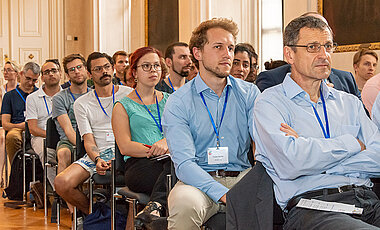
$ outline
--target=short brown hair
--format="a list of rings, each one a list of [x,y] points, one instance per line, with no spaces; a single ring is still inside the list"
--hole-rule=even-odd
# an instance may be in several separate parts
[[[359,63],[361,59],[362,56],[367,55],[373,55],[371,56],[375,57],[376,61],[378,61],[378,56],[376,52],[372,50],[365,49],[361,49],[356,53],[355,54],[353,58],[353,63],[354,65]]]
[[[68,73],[67,63],[68,65],[68,63],[73,61],[73,60],[77,59],[81,60],[84,66],[86,67],[86,61],[82,55],[80,54],[71,54],[63,58],[63,59],[62,63],[64,68],[65,73],[69,74]]]
[[[239,31],[237,24],[231,20],[226,18],[213,18],[213,19],[202,22],[200,25],[193,30],[191,38],[189,44],[189,48],[192,55],[194,55],[193,52],[193,48],[196,47],[200,49],[203,49],[204,45],[208,42],[207,36],[207,32],[209,29],[216,28],[221,28],[227,31],[233,35],[235,43],[236,43],[236,38]],[[196,63],[198,62],[196,59]]]
[[[112,57],[114,64],[116,64],[116,58],[119,56],[124,56],[128,57],[128,54],[124,51],[118,51],[114,53]]]

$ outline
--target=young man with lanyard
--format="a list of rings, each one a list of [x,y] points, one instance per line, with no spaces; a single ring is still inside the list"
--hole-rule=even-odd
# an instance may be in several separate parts
[[[74,101],[89,91],[86,82],[88,73],[86,67],[86,62],[83,56],[79,54],[71,54],[63,58],[63,64],[64,70],[71,83],[70,87],[62,90],[53,97],[52,104],[52,116],[56,124],[57,130],[60,136],[60,140],[57,145],[58,174],[61,172],[71,164],[71,156],[74,151],[74,147],[76,143],[76,128],[77,124],[74,113],[73,106]]]
[[[96,172],[101,175],[105,174],[106,170],[110,168],[110,161],[114,156],[115,142],[111,124],[112,109],[115,102],[131,92],[131,88],[124,86],[112,84],[113,62],[111,57],[104,53],[94,52],[88,56],[87,64],[87,68],[94,83],[95,89],[92,91],[76,100],[74,104],[74,111],[80,133],[84,141],[84,145],[87,153],[84,157],[75,162],[58,175],[55,180],[56,190],[58,194],[71,204],[74,205],[85,214],[89,214],[89,201],[86,195],[81,192],[77,186],[81,184]]]
[[[36,83],[40,74],[40,67],[37,63],[31,62],[27,62],[20,74],[20,85],[5,94],[3,99],[1,111],[2,117],[3,128],[8,132],[6,136],[6,150],[11,163],[17,150],[21,149],[22,145],[22,133],[25,129],[25,108],[26,99],[29,94],[37,90]]]
[[[278,204],[285,211],[286,220],[283,229],[380,229],[380,200],[371,189],[373,185],[369,177],[380,177],[380,132],[367,116],[359,98],[327,86],[324,80],[330,76],[332,61],[331,56],[336,46],[333,42],[333,34],[331,28],[320,19],[313,16],[295,18],[286,26],[284,34],[284,55],[291,68],[291,72],[286,75],[283,83],[265,90],[258,98],[255,105],[254,116],[256,151],[256,160],[262,162],[273,182],[274,193]]]
[[[38,154],[40,158],[42,164],[44,159],[43,150],[43,139],[46,138],[46,126],[47,120],[51,117],[52,107],[52,97],[61,90],[60,84],[61,74],[61,70],[59,62],[57,59],[49,59],[43,64],[41,68],[42,76],[42,80],[44,83],[41,88],[27,97],[26,102],[26,120],[28,123],[29,130],[32,135],[31,144],[34,151]],[[53,185],[55,173],[54,170],[49,170],[48,174],[48,178],[51,184]]]
[[[164,111],[162,123],[164,132],[179,181],[170,192],[168,200],[169,213],[168,224],[168,229],[199,229],[201,225],[220,210],[224,209],[228,190],[248,172],[251,167],[247,155],[252,140],[253,120],[252,114],[255,100],[260,91],[255,85],[233,77],[229,75],[234,56],[234,50],[238,29],[236,23],[223,17],[202,22],[193,32],[190,42],[190,49],[194,57],[199,63],[199,73],[194,80],[186,84],[169,97]]]
[[[187,82],[186,77],[189,75],[192,63],[190,51],[187,44],[182,42],[177,42],[168,46],[165,52],[165,62],[168,67],[169,71],[169,75],[158,83],[155,88],[160,91],[166,92],[171,94],[181,87]]]

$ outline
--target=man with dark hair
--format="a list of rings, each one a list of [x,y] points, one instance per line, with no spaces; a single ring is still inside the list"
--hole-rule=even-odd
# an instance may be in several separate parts
[[[20,77],[20,84],[14,89],[10,91],[5,94],[2,103],[1,111],[2,117],[2,124],[4,129],[8,132],[6,136],[6,149],[8,157],[11,163],[17,150],[21,149],[22,145],[22,133],[25,129],[25,120],[26,100],[27,96],[38,89],[35,85],[41,72],[40,67],[37,63],[31,62],[27,62],[24,66],[21,72]]]
[[[259,91],[255,85],[233,77],[229,75],[232,64],[238,29],[236,23],[228,19],[222,18],[216,18],[201,23],[193,32],[190,42],[190,50],[199,65],[199,74],[191,81],[183,86],[169,97],[164,111],[162,123],[172,159],[174,163],[176,174],[180,181],[176,184],[169,194],[168,201],[169,212],[168,223],[168,229],[199,229],[201,225],[220,210],[225,209],[226,195],[227,191],[249,171],[251,166],[248,160],[248,153],[252,140],[253,117],[252,115],[254,103]]]
[[[168,46],[165,53],[165,62],[169,70],[169,75],[158,83],[156,86],[156,89],[164,92],[171,93],[175,92],[179,88],[183,86],[186,82],[186,77],[189,75],[192,63],[191,58],[190,51],[187,44],[182,42],[177,42]]]
[[[40,158],[42,164],[44,159],[43,142],[44,138],[46,138],[46,126],[47,120],[51,117],[52,109],[52,100],[53,96],[61,90],[60,84],[61,74],[61,69],[59,61],[56,59],[47,59],[40,69],[42,74],[41,79],[44,84],[35,92],[30,95],[26,98],[26,120],[28,124],[29,129],[32,136],[31,141],[31,145],[34,151],[38,154]],[[55,173],[54,170],[48,170],[48,176],[49,182],[53,185]],[[55,153],[48,155],[53,155],[55,160]]]
[[[347,92],[356,96],[361,100],[360,92],[356,84],[355,80],[353,76],[350,72],[343,71],[332,68],[330,75],[327,79],[327,82],[331,83],[335,89]],[[262,93],[266,89],[279,84],[282,83],[287,73],[291,72],[291,65],[284,65],[275,69],[261,72],[258,76],[257,81],[256,79],[256,84]],[[306,16],[312,16],[318,18],[328,24],[325,18],[321,15],[315,12],[309,12],[302,15],[301,17]]]
[[[291,73],[288,73],[282,83],[266,90],[257,99],[254,111],[254,118],[256,149],[256,160],[262,163],[273,182],[274,192],[277,202],[284,212],[286,219],[283,229],[378,229],[380,225],[380,201],[371,188],[373,184],[369,177],[380,177],[380,132],[367,116],[360,101],[357,97],[337,90],[328,86],[325,81],[331,74],[331,53],[336,49],[331,28],[322,20],[313,16],[295,18],[286,26],[284,34],[284,55],[291,68]]]
[[[112,59],[114,64],[115,72],[113,78],[113,84],[118,85],[126,85],[126,82],[124,82],[124,71],[128,65],[128,54],[124,51],[116,51],[112,57]]]
[[[112,76],[114,71],[112,58],[105,53],[94,52],[89,55],[87,62],[87,67],[95,86],[94,90],[86,94],[75,101],[74,106],[75,117],[77,121],[79,131],[83,140],[86,151],[85,156],[73,163],[61,173],[56,176],[55,183],[55,187],[58,194],[68,202],[75,206],[85,214],[89,214],[89,201],[86,195],[77,187],[85,181],[96,172],[101,175],[105,174],[106,170],[110,168],[110,160],[114,157],[115,141],[111,125],[111,120],[113,104],[118,100],[130,93],[132,89],[126,86],[112,84]]]

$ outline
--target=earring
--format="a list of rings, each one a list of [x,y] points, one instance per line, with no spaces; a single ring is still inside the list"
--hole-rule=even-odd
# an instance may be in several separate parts
[[[136,84],[138,81],[138,79],[136,78],[134,80]]]

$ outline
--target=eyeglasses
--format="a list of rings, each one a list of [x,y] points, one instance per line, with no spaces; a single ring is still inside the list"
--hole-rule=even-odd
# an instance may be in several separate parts
[[[49,69],[42,72],[43,75],[49,75],[51,72],[51,74],[55,74],[59,72],[59,70],[54,68],[50,69]]]
[[[9,69],[4,69],[0,71],[3,73],[12,73],[17,72],[15,70],[8,68]]]
[[[329,53],[334,52],[338,45],[336,44],[338,43],[330,43],[330,42],[323,45],[319,43],[310,43],[306,45],[287,45],[290,47],[305,47],[308,52],[311,53],[315,53],[319,52],[322,46],[324,46],[327,53],[328,51]]]
[[[78,71],[81,71],[84,66],[82,65],[78,65],[73,67],[72,67],[68,69],[69,74],[70,73],[74,73],[76,68]]]
[[[151,71],[152,68],[152,66],[155,71],[160,70],[161,70],[161,65],[159,64],[155,64],[145,63],[143,64],[142,64],[138,66],[137,65],[137,69],[139,67],[141,67],[143,71],[147,72]]]
[[[112,65],[108,64],[107,64],[103,66],[95,66],[92,70],[92,71],[97,73],[101,73],[104,68],[105,71],[109,71],[112,67]]]

